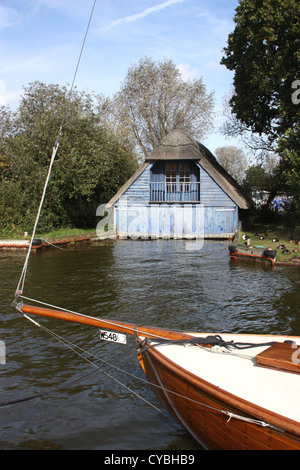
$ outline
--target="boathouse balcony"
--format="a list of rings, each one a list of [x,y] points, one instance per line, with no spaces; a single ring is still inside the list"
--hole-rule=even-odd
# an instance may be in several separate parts
[[[200,188],[199,167],[192,161],[157,161],[151,169],[149,187],[149,198],[151,203],[173,203],[180,202],[185,203],[200,202]]]
[[[200,182],[149,182],[150,190],[150,201],[155,203],[160,202],[174,202],[195,203],[200,201]]]

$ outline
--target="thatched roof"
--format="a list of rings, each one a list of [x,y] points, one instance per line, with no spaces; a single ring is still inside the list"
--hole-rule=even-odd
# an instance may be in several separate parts
[[[201,156],[198,143],[182,130],[178,129],[170,133],[165,136],[161,142],[160,146],[153,151],[146,159],[146,161],[167,160],[199,160]]]
[[[157,148],[146,158],[145,162],[129,180],[122,186],[118,192],[108,203],[109,206],[115,203],[119,198],[139,176],[151,162],[173,160],[191,160],[199,162],[202,167],[232,200],[242,209],[248,209],[252,206],[252,201],[239,185],[224,169],[217,161],[213,154],[202,144],[198,142],[181,129],[176,129],[164,137],[159,147]]]

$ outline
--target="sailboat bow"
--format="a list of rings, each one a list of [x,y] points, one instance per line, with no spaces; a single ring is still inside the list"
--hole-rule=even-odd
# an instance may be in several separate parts
[[[98,328],[103,328],[135,336],[137,343],[137,352],[139,363],[153,389],[167,408],[186,429],[206,449],[288,450],[300,450],[300,413],[298,405],[300,386],[300,337],[293,337],[272,335],[218,334],[182,332],[116,320],[105,319],[84,315],[74,312],[34,306],[15,302],[12,306],[26,316],[30,314],[83,324]]]

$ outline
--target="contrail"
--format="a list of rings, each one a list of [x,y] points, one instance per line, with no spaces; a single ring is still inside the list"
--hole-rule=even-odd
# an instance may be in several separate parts
[[[121,18],[110,23],[107,27],[102,29],[110,29],[121,24],[126,23],[132,22],[144,17],[148,16],[148,15],[162,10],[174,4],[179,3],[184,1],[186,0],[167,0],[167,1],[146,9],[143,12]]]

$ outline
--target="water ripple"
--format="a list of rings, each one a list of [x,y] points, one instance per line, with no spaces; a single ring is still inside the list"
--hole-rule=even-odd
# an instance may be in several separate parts
[[[36,253],[31,257],[24,294],[87,314],[176,329],[209,332],[231,332],[300,334],[299,298],[300,270],[279,267],[274,270],[232,263],[229,259],[227,242],[206,242],[202,250],[191,250],[184,241],[127,241],[106,241],[98,245],[65,251],[51,250]],[[162,449],[198,449],[197,445],[167,412],[160,413],[147,406],[105,376],[100,373],[75,387],[58,390],[48,398],[26,402],[10,407],[2,408],[2,428],[0,432],[0,447],[5,448],[119,449],[151,448]],[[6,341],[7,363],[1,366],[2,380],[1,401],[46,390],[86,374],[91,368],[77,356],[10,310],[9,305],[13,297],[24,259],[24,254],[2,254],[0,258],[0,293],[1,337]],[[136,359],[133,342],[129,344],[128,356],[122,346],[100,343],[98,330],[83,326],[57,322],[51,319],[40,319],[45,325],[76,344],[105,360],[114,362],[139,377],[144,377]],[[138,380],[122,376],[121,380],[157,406],[161,407],[150,389]],[[147,422],[147,433],[140,433]]]

